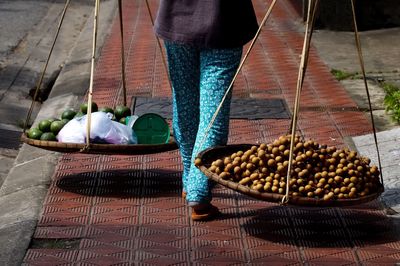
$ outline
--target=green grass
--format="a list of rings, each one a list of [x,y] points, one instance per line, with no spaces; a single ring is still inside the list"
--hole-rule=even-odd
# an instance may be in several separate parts
[[[382,87],[385,91],[386,95],[384,99],[385,110],[390,114],[392,118],[395,122],[400,123],[400,88],[397,86],[393,84],[387,83],[382,83]]]
[[[386,112],[390,115],[393,121],[400,124],[400,88],[394,84],[383,82],[379,83],[385,92],[386,94],[384,99],[384,103]],[[355,79],[360,78],[358,73],[352,73],[341,70],[335,69],[331,69],[331,74],[339,81],[347,79]]]
[[[332,68],[331,73],[336,79],[340,81],[340,80],[351,79],[355,78],[355,75],[356,77],[357,73],[352,73],[346,72],[342,70],[334,69],[333,70]]]

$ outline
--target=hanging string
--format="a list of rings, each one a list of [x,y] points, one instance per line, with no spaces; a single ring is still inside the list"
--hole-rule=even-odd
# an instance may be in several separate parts
[[[169,73],[165,57],[161,43],[160,38],[156,35],[155,35],[159,49],[161,54],[162,60],[163,65],[166,72],[168,78],[168,82],[171,90],[172,92],[172,83],[168,73]],[[154,21],[149,3],[148,4],[148,0],[144,1],[146,2],[147,9],[149,14],[152,26],[153,28],[154,26]]]
[[[289,185],[291,174],[292,164],[294,153],[293,155],[295,137],[297,125],[298,116],[300,104],[301,92],[303,87],[304,79],[308,64],[308,58],[310,47],[311,40],[317,7],[320,0],[310,0],[308,3],[308,7],[306,27],[302,53],[301,58],[300,66],[298,76],[296,92],[294,109],[291,123],[291,127],[290,148],[288,165],[286,181],[286,192],[282,199],[282,204],[287,204],[289,200]]]
[[[122,80],[123,100],[123,105],[126,106],[127,104],[126,82],[125,65],[125,57],[124,40],[124,36],[123,19],[122,4],[122,0],[118,0],[119,18],[120,31],[121,43],[121,64]]]
[[[93,84],[94,76],[95,60],[97,41],[97,35],[98,17],[100,5],[100,0],[95,0],[94,21],[93,39],[92,48],[91,65],[90,80],[88,98],[87,105],[88,103],[87,114],[86,143],[85,147],[82,149],[86,150],[89,149],[90,145],[90,138],[91,118],[92,106]]]
[[[298,76],[297,83],[300,88],[298,92],[296,89],[296,94],[301,92],[303,88],[304,80],[305,76],[305,72],[308,66],[308,60],[310,48],[311,41],[313,32],[313,28],[315,23],[316,12],[319,4],[319,0],[315,0],[316,1],[313,5],[310,1],[308,6],[312,9],[308,9],[307,19],[306,25],[305,36],[303,45],[304,57],[301,57],[300,67],[304,64],[304,69],[302,66],[299,70]],[[288,130],[289,134],[291,132],[294,125],[294,116],[292,116],[289,131]],[[294,113],[298,114],[300,105],[299,104],[295,104],[294,109]],[[310,18],[310,22],[308,19],[310,14],[311,14]]]
[[[120,26],[121,46],[121,58],[122,80],[122,87],[124,100],[124,103],[125,107],[127,103],[126,82],[125,61],[124,37],[123,28],[122,0],[118,0],[119,8],[119,22]],[[169,86],[172,92],[172,83],[170,79],[168,74],[169,72],[168,70],[166,61],[161,42],[158,36],[155,35],[158,47],[160,51],[161,55],[162,63],[166,73]],[[154,27],[154,20],[150,6],[148,0],[145,1],[147,10],[149,15],[152,27]],[[133,110],[131,111],[134,111],[134,107]]]
[[[23,126],[23,132],[25,133],[28,124],[32,114],[36,99],[44,78],[45,73],[47,69],[49,61],[53,51],[56,42],[62,25],[65,17],[66,12],[68,8],[70,1],[71,0],[67,0],[64,6],[58,26],[53,42],[51,47],[45,64],[43,68],[42,73],[37,83],[36,88],[31,105],[26,118],[25,122]]]
[[[358,29],[356,16],[354,0],[351,0],[353,19],[355,38],[356,45],[361,69],[364,83],[366,91],[368,101],[369,109],[372,125],[374,139],[377,155],[380,174],[380,179],[383,186],[383,176],[382,172],[381,159],[378,144],[376,130],[373,113],[372,110],[372,106],[370,96],[369,89],[366,76],[365,65],[361,47],[361,43]]]

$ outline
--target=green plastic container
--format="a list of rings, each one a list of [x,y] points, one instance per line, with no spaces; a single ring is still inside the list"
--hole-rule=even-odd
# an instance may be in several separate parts
[[[169,126],[165,119],[161,116],[157,114],[153,113],[144,114],[137,118],[132,127],[134,132],[136,135],[138,140],[138,144],[164,144],[169,142],[170,135],[170,131]]]

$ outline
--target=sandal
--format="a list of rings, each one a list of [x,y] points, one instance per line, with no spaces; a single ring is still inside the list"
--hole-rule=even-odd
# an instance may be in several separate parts
[[[204,209],[198,209],[192,208],[192,212],[191,217],[193,221],[205,221],[210,220],[214,218],[220,214],[220,213],[219,209],[211,204],[208,205],[210,206]]]

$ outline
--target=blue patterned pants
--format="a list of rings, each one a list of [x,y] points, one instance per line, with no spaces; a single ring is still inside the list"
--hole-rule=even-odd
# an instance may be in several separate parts
[[[175,138],[178,144],[183,164],[183,190],[187,192],[186,198],[188,202],[207,203],[211,201],[211,181],[195,167],[193,163],[196,156],[199,152],[209,147],[226,144],[228,139],[230,104],[231,96],[229,94],[204,141],[205,132],[237,69],[242,55],[242,47],[231,49],[201,49],[188,45],[165,42],[168,60],[169,72],[173,88],[173,128]],[[202,141],[204,144],[200,147]]]

